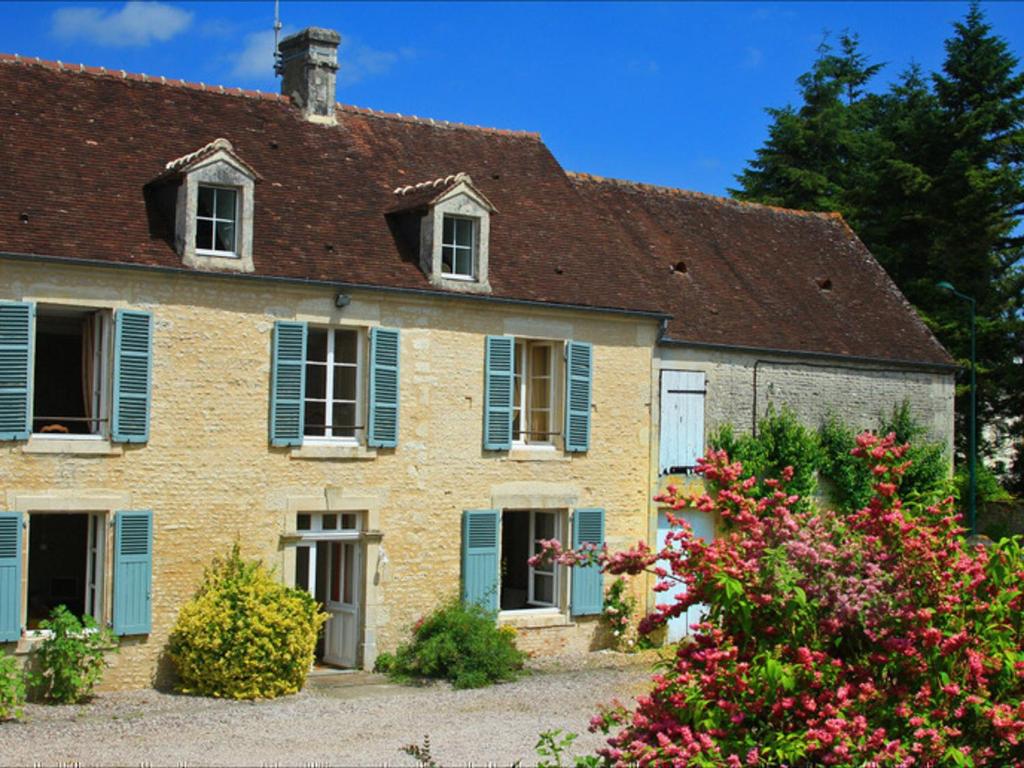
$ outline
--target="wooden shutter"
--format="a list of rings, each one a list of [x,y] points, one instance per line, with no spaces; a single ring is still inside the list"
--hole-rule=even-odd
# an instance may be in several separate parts
[[[115,330],[112,421],[111,436],[114,441],[129,443],[143,443],[148,440],[149,432],[152,368],[152,315],[148,312],[129,310],[118,310],[115,316]]]
[[[659,474],[669,474],[688,470],[696,466],[697,460],[704,452],[704,428],[705,376],[704,372],[674,371],[664,370],[661,374],[660,403]]]
[[[586,452],[589,448],[590,436],[592,375],[592,345],[588,343],[568,341],[566,352],[566,397],[564,439],[566,452]]]
[[[113,631],[118,635],[148,634],[151,630],[151,592],[152,570],[152,511],[120,511],[115,514]]]
[[[498,609],[498,587],[499,569],[498,546],[500,511],[496,509],[488,510],[467,510],[463,512],[462,531],[462,598],[465,603],[476,603],[495,613]]]
[[[21,302],[0,302],[0,440],[23,440],[28,438],[31,430],[31,389],[34,308],[34,304]]]
[[[303,322],[277,321],[274,325],[271,382],[270,443],[275,446],[301,446],[304,429],[305,365],[307,339],[307,324]]]
[[[574,568],[572,574],[571,603],[571,614],[575,616],[599,614],[603,609],[603,575],[596,564]],[[605,510],[598,508],[575,509],[573,520],[573,548],[578,548],[585,543],[593,543],[599,548],[605,544]]]
[[[514,394],[514,369],[515,341],[513,337],[505,336],[488,336],[486,340],[485,355],[484,432],[484,450],[506,450],[511,449]]]
[[[21,633],[21,619],[20,615],[21,601],[22,547],[22,516],[20,512],[0,512],[0,642],[18,641]]]
[[[397,447],[399,410],[399,354],[400,344],[398,329],[372,328],[370,334],[369,406],[368,445],[379,447]]]

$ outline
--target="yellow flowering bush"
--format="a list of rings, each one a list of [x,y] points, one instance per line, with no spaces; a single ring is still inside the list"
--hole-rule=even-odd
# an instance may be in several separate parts
[[[299,692],[312,663],[317,635],[327,616],[307,592],[283,586],[260,561],[244,562],[236,544],[227,558],[214,560],[196,594],[181,610],[170,639],[169,654],[177,669],[180,690],[187,693],[224,698],[244,699],[269,698]]]

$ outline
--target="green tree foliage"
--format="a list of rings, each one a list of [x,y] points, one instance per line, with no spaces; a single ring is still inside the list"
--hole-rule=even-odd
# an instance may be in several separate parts
[[[40,628],[47,631],[47,635],[32,657],[33,670],[29,675],[30,684],[41,699],[49,703],[68,704],[80,703],[90,698],[94,687],[107,667],[106,652],[117,647],[115,638],[109,632],[98,627],[93,617],[86,615],[80,620],[63,605],[57,605],[48,618],[40,623]]]
[[[975,3],[945,43],[946,57],[941,71],[927,76],[913,64],[884,93],[868,90],[882,65],[872,63],[859,51],[857,35],[841,35],[838,51],[824,44],[810,71],[798,78],[802,106],[768,109],[772,120],[767,141],[737,179],[736,198],[795,208],[840,211],[940,339],[963,366],[963,382],[957,391],[958,446],[966,445],[967,415],[966,367],[970,356],[967,307],[935,287],[943,279],[978,301],[978,353],[979,421],[1023,435],[1024,422],[1012,418],[1024,412],[1024,366],[1012,362],[1024,345],[1024,242],[1019,229],[1024,208],[1024,74],[1004,40],[994,33]]]

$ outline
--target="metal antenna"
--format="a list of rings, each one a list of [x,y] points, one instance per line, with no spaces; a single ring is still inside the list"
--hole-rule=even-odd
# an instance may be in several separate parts
[[[275,0],[274,5],[274,22],[273,26],[274,32],[274,68],[275,76],[281,76],[283,73],[283,67],[281,59],[281,55],[278,48],[280,32],[282,28],[282,22],[280,21],[279,4],[279,0]]]

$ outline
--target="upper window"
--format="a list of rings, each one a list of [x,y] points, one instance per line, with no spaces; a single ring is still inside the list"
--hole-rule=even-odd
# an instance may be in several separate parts
[[[555,344],[549,341],[515,339],[515,346],[512,438],[515,443],[551,445],[555,437],[561,434],[555,412],[557,397]]]
[[[37,308],[34,350],[34,378],[32,412],[32,432],[37,434],[70,435],[109,435],[110,396],[110,313],[103,311],[41,306]]]
[[[444,215],[443,222],[442,253],[441,252],[442,272],[443,277],[462,279],[475,279],[476,274],[475,263],[476,259],[475,236],[477,221],[471,218],[448,215]]]
[[[304,434],[309,437],[360,439],[366,426],[362,423],[364,336],[356,329],[334,329],[309,327],[307,341]]]
[[[238,192],[234,189],[199,185],[198,191],[196,218],[195,246],[197,253],[213,254],[236,257],[237,249]]]
[[[659,475],[690,473],[697,465],[698,459],[704,455],[704,417],[706,385],[704,372],[694,371],[662,370],[661,374],[659,448]]]

